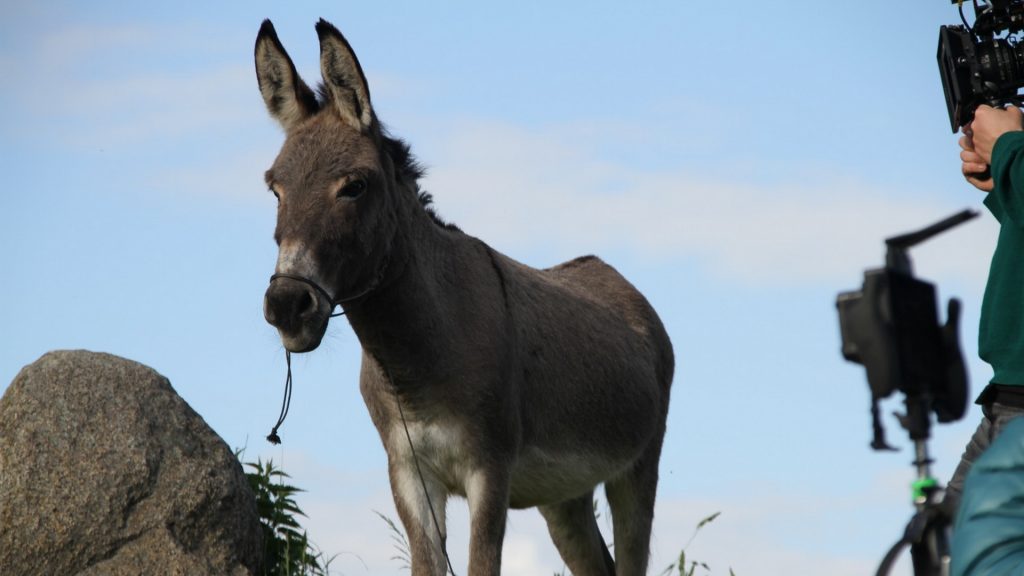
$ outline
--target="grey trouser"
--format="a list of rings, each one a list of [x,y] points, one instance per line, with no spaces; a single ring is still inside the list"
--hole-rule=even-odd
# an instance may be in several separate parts
[[[994,402],[982,406],[984,417],[966,447],[959,464],[946,488],[945,501],[955,510],[957,509],[965,480],[975,460],[988,448],[991,443],[1003,430],[1009,421],[1024,414],[1024,409]]]

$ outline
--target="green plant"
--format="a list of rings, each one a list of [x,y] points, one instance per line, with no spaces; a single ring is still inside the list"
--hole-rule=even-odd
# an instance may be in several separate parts
[[[677,562],[668,566],[659,576],[670,576],[677,571],[679,576],[694,576],[698,567],[710,573],[710,568],[707,563],[695,560],[688,559],[686,553],[687,549],[696,537],[699,531],[708,524],[714,521],[720,516],[721,512],[717,512],[699,521],[693,533],[682,549]],[[736,576],[730,567],[729,572],[729,576]]]
[[[404,530],[398,527],[392,519],[378,511],[374,510],[374,513],[386,523],[391,533],[391,538],[397,554],[390,559],[400,562],[403,568],[411,570],[411,553],[409,543]]]
[[[295,516],[305,516],[292,497],[301,490],[284,482],[290,476],[275,466],[271,460],[264,463],[258,459],[256,463],[248,462],[244,465],[250,469],[245,474],[255,495],[262,529],[264,547],[263,576],[328,576],[328,568],[334,557],[328,558],[309,541],[306,531],[302,529]]]

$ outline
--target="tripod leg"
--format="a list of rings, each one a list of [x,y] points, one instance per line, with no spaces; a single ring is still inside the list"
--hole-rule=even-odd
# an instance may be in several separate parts
[[[930,517],[921,538],[911,544],[911,555],[915,576],[948,576],[950,569],[950,561],[947,531],[947,524],[939,518]]]
[[[901,552],[910,543],[905,537],[893,545],[882,560],[876,573],[876,576],[888,576],[892,569]]]

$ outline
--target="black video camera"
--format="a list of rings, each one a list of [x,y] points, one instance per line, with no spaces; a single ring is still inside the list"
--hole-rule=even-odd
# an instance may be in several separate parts
[[[842,342],[842,353],[845,359],[865,366],[871,391],[874,437],[871,446],[877,450],[891,449],[885,440],[878,408],[879,401],[897,390],[906,394],[908,414],[903,423],[914,441],[928,438],[929,416],[934,411],[939,422],[954,422],[964,415],[967,405],[967,377],[958,338],[959,301],[950,300],[946,325],[939,325],[935,286],[914,277],[907,249],[978,215],[976,211],[966,210],[919,231],[886,239],[887,253],[885,268],[865,271],[863,287],[859,290],[839,294],[837,300]]]
[[[937,58],[952,129],[954,133],[972,121],[976,108],[984,103],[998,108],[1008,104],[1021,105],[1018,90],[1024,86],[1024,45],[1020,44],[1017,35],[1024,30],[1024,0],[973,0],[975,15],[974,26],[969,25],[964,14],[962,1],[951,0],[958,5],[963,25],[941,26]]]

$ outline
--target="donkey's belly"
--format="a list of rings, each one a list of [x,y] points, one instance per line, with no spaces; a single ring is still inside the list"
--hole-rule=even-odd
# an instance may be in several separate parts
[[[601,455],[546,452],[538,448],[527,448],[520,455],[512,470],[510,493],[510,508],[525,508],[546,504],[551,504],[580,496],[604,481],[614,478],[632,464],[633,459],[615,459]]]

